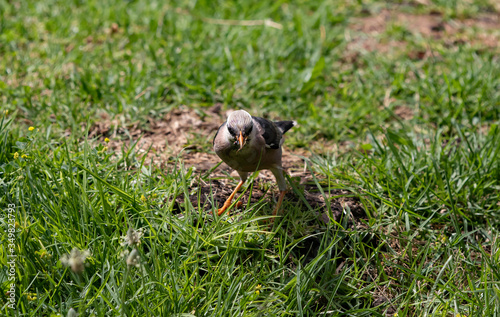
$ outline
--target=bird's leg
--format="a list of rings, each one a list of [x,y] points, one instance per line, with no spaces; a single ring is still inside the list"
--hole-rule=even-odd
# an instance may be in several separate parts
[[[274,211],[273,214],[275,216],[277,215],[280,208],[282,204],[286,191],[286,181],[284,175],[285,171],[280,165],[270,169],[271,171],[274,175],[278,184],[278,185],[280,192],[278,202]]]
[[[231,205],[231,203],[234,197],[237,192],[242,186],[244,183],[243,179],[242,181],[241,179],[240,181],[233,192],[232,193],[226,201],[222,207],[223,208],[218,209],[218,214],[219,216],[227,210]]]
[[[280,192],[280,193],[276,207],[273,213],[274,216],[276,216],[280,208],[286,192],[285,190],[281,191]]]

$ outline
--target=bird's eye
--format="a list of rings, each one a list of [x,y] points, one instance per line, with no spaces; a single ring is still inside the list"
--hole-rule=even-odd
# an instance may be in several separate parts
[[[233,127],[228,125],[228,127],[227,127],[229,132],[232,136],[236,136],[236,131]]]
[[[245,134],[246,136],[250,135],[251,132],[253,128],[253,125],[250,125],[247,129],[246,127]]]

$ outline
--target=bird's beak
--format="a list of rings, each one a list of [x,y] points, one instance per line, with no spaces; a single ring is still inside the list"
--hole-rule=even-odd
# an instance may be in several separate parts
[[[238,142],[240,147],[239,149],[240,151],[243,147],[245,142],[245,140],[243,136],[242,131],[240,131],[238,138]]]

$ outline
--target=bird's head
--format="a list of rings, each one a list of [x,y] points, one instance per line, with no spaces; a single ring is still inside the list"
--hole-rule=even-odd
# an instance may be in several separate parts
[[[226,126],[229,133],[231,137],[235,143],[239,144],[239,150],[241,150],[246,143],[253,130],[253,121],[251,115],[247,112],[243,110],[238,110],[231,113],[228,117]]]

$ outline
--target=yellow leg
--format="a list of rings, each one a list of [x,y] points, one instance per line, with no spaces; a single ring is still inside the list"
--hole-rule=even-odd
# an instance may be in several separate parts
[[[285,195],[286,191],[280,191],[280,193],[279,197],[278,202],[275,209],[273,213],[274,216],[276,216],[280,208]]]
[[[218,214],[219,216],[227,210],[231,205],[231,203],[234,197],[237,192],[242,186],[244,183],[244,181],[240,181],[233,192],[232,193],[226,201],[222,207],[223,208],[218,209]],[[229,213],[229,210],[228,211]]]

